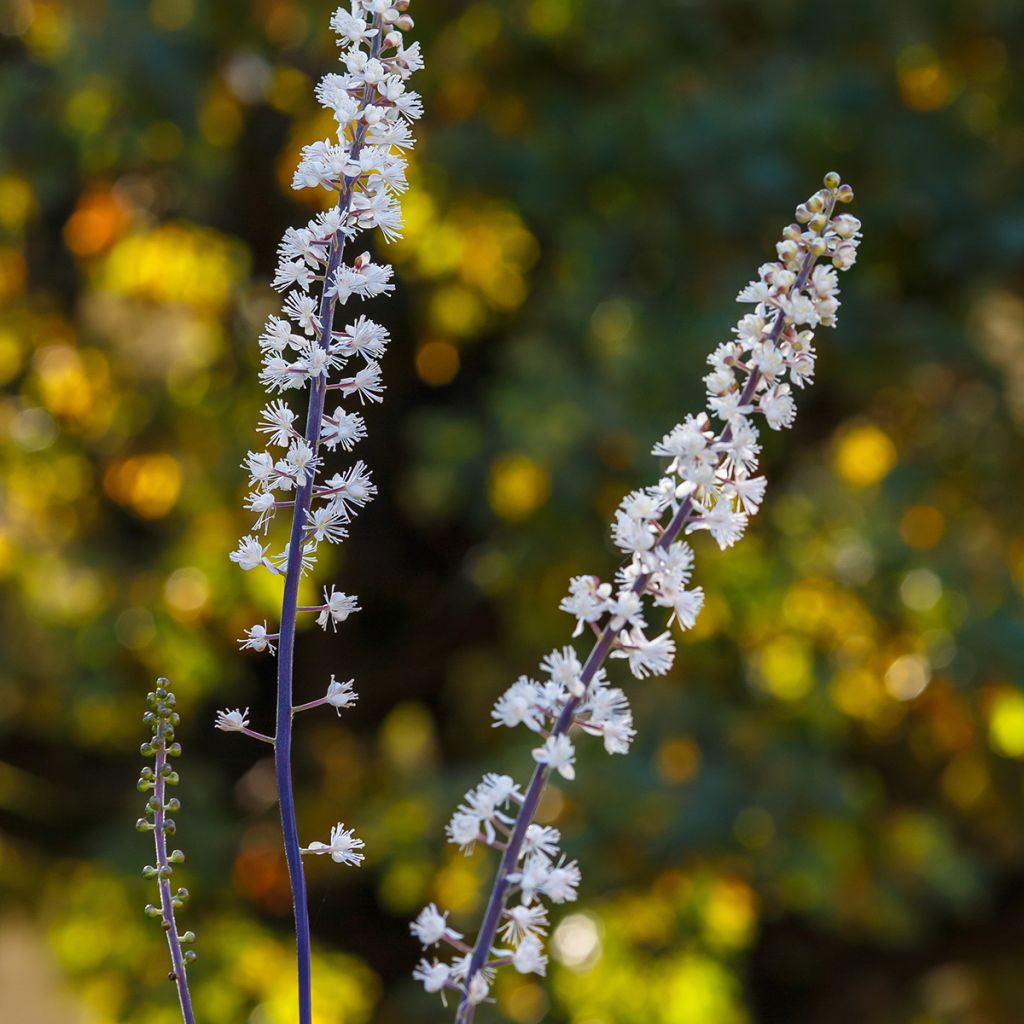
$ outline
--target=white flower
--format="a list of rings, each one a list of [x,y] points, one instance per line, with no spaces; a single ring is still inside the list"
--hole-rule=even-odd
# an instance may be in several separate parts
[[[272,654],[276,651],[268,633],[265,622],[261,624],[256,624],[249,628],[245,629],[245,638],[238,641],[242,650],[249,649],[259,652],[267,650]]]
[[[542,728],[545,716],[538,706],[540,695],[540,687],[538,683],[522,675],[498,700],[491,713],[493,720],[493,727],[505,726],[510,728],[524,723],[531,731],[538,731]]]
[[[649,641],[640,630],[624,630],[620,637],[622,648],[612,651],[611,657],[627,658],[631,672],[636,677],[642,679],[652,675],[663,675],[671,668],[674,658],[675,644],[669,633],[665,632]]]
[[[542,886],[543,894],[555,903],[560,903],[574,901],[577,897],[576,891],[581,880],[581,874],[576,861],[566,863],[564,855],[557,866],[550,866]]]
[[[766,421],[771,429],[776,430],[791,426],[796,416],[796,406],[788,384],[780,384],[761,394],[758,401],[758,408],[764,414]]]
[[[571,578],[569,586],[569,596],[562,599],[559,607],[577,619],[577,626],[572,636],[578,636],[583,630],[584,623],[593,623],[599,621],[607,611],[607,604],[612,592],[611,585],[600,581],[597,576],[578,576]]]
[[[326,693],[326,702],[336,709],[340,716],[341,709],[352,707],[356,703],[358,696],[354,689],[354,679],[342,682],[336,680],[333,674]]]
[[[308,848],[301,849],[301,853],[319,854],[328,854],[335,863],[359,866],[364,859],[364,855],[356,851],[363,849],[365,845],[363,841],[355,837],[352,829],[346,830],[342,822],[332,827],[329,843],[325,844],[314,840]]]
[[[537,852],[545,854],[552,857],[556,854],[561,835],[558,829],[550,826],[542,826],[532,822],[528,827],[525,835],[521,852],[521,856],[527,856],[532,853]]]
[[[542,889],[548,878],[552,867],[552,862],[545,854],[537,852],[527,857],[521,871],[509,875],[509,881],[519,885],[522,896],[522,903],[531,904],[536,896]]]
[[[516,971],[522,974],[533,973],[540,975],[545,975],[548,958],[542,951],[541,941],[537,936],[530,934],[523,937],[512,957],[512,962]]]
[[[578,697],[583,695],[585,687],[579,678],[582,668],[575,651],[568,645],[559,650],[554,650],[542,660],[540,666],[542,670],[548,674],[553,682],[566,689],[574,696]]]
[[[501,937],[514,944],[519,943],[523,938],[529,935],[543,934],[548,927],[547,910],[542,904],[520,904],[504,910],[505,920],[500,930]]]
[[[575,777],[574,761],[575,757],[575,749],[569,737],[563,734],[549,736],[542,747],[533,750],[532,755],[537,762],[557,771],[564,779],[571,780]]]
[[[485,1000],[488,994],[490,986],[488,980],[482,971],[478,971],[472,978],[469,984],[467,992],[467,1000],[472,1005],[477,1005]]]
[[[329,622],[336,630],[337,624],[345,621],[352,613],[362,610],[357,602],[357,598],[336,590],[332,584],[329,593],[325,586],[324,591],[324,597],[325,603],[317,618],[317,622],[325,631]]]
[[[236,563],[245,571],[250,571],[265,563],[267,548],[260,544],[256,537],[249,535],[239,541],[237,549],[229,555],[230,560]]]
[[[249,726],[249,707],[243,711],[239,709],[218,711],[215,722],[215,728],[227,732],[240,732]]]
[[[413,971],[413,978],[423,984],[425,991],[432,994],[442,991],[448,982],[451,970],[448,964],[437,962],[430,964],[426,959],[422,959]]]
[[[459,939],[463,936],[447,926],[447,912],[441,914],[435,904],[431,903],[425,907],[410,925],[410,930],[424,948],[435,945],[447,937]]]
[[[470,854],[476,842],[481,838],[480,827],[480,819],[474,814],[468,811],[460,810],[455,813],[446,827],[446,833],[451,843],[459,846],[463,853]]]

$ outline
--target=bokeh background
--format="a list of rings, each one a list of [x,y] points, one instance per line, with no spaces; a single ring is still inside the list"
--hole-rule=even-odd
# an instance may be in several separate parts
[[[492,699],[573,628],[555,607],[570,574],[613,570],[606,522],[620,495],[656,473],[648,445],[702,400],[703,359],[737,318],[734,300],[799,202],[833,166],[855,185],[866,235],[860,264],[846,277],[839,330],[822,334],[819,377],[792,432],[766,439],[769,501],[744,544],[725,554],[697,545],[708,606],[668,678],[629,685],[640,735],[628,759],[585,745],[577,784],[553,787],[541,810],[585,868],[580,902],[559,916],[548,982],[506,976],[481,1020],[586,1024],[1010,1024],[1024,1020],[1024,526],[1024,192],[1024,108],[1019,77],[1024,10],[1016,0],[917,0],[836,4],[691,0],[418,0],[413,11],[428,63],[404,240],[387,251],[401,278],[396,297],[369,310],[393,330],[386,404],[371,411],[363,450],[382,491],[322,577],[360,595],[365,611],[338,635],[300,634],[299,691],[315,697],[332,671],[358,679],[358,709],[299,720],[296,763],[303,837],[325,837],[331,822],[354,823],[369,845],[361,871],[310,862],[319,1024],[448,1020],[407,977],[418,954],[406,921],[429,899],[453,908],[456,926],[474,927],[495,860],[444,846],[441,827],[463,790],[485,770],[528,772],[530,739],[489,729]],[[6,0],[0,8],[0,580],[0,1018],[13,1024],[170,1024],[177,1018],[159,928],[143,917],[150,844],[134,831],[144,692],[160,673],[173,677],[184,717],[180,831],[200,957],[191,977],[202,1022],[285,1024],[293,1019],[288,897],[268,758],[255,744],[211,730],[215,708],[250,705],[255,728],[271,720],[273,662],[235,650],[241,627],[274,616],[274,583],[231,567],[226,555],[246,527],[240,459],[255,437],[257,332],[274,299],[268,285],[277,238],[320,200],[287,188],[299,145],[328,133],[311,88],[336,57],[321,0]]]

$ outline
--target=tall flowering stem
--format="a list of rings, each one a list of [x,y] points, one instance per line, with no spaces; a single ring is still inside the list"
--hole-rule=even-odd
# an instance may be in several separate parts
[[[160,903],[146,905],[146,915],[160,920],[168,942],[171,966],[168,977],[175,984],[184,1024],[195,1024],[186,968],[196,957],[194,950],[182,948],[194,942],[195,936],[191,930],[179,935],[175,912],[183,908],[189,896],[187,889],[179,888],[172,893],[170,882],[176,865],[184,862],[185,856],[181,850],[167,851],[167,836],[176,833],[175,821],[167,815],[180,809],[180,801],[167,797],[167,788],[177,786],[178,776],[170,764],[169,758],[180,756],[181,747],[174,739],[174,730],[179,721],[169,679],[161,678],[157,682],[156,688],[147,695],[148,710],[143,719],[151,727],[152,737],[140,748],[143,756],[154,759],[154,766],[143,768],[138,783],[139,792],[151,794],[146,805],[146,816],[137,822],[137,830],[154,834],[155,864],[144,867],[143,876],[157,881]]]
[[[339,8],[330,20],[342,50],[343,73],[327,74],[317,86],[317,98],[335,115],[337,136],[305,147],[293,180],[293,188],[324,187],[337,201],[303,228],[289,228],[281,241],[274,288],[287,293],[281,316],[271,316],[259,341],[264,355],[260,380],[274,395],[309,387],[303,430],[297,429],[298,414],[280,397],[264,408],[259,426],[271,446],[285,450],[280,459],[271,451],[249,452],[244,464],[253,487],[245,506],[258,515],[252,531],[230,556],[244,571],[262,568],[284,578],[280,628],[273,634],[264,623],[251,626],[240,641],[243,648],[278,653],[277,694],[274,736],[249,729],[248,709],[220,712],[215,726],[272,744],[286,858],[294,906],[297,947],[299,1024],[311,1020],[311,952],[302,854],[329,854],[336,862],[359,865],[363,843],[340,823],[332,829],[330,842],[300,846],[291,773],[293,717],[298,712],[328,704],[339,711],[356,701],[352,683],[332,679],[323,698],[294,705],[294,650],[297,616],[311,612],[323,628],[335,628],[360,608],[355,597],[325,587],[322,604],[298,606],[300,578],[313,568],[320,543],[341,543],[348,535],[348,524],[377,491],[362,461],[324,480],[322,449],[350,451],[367,433],[362,413],[338,405],[331,413],[326,408],[328,391],[372,405],[383,400],[380,361],[389,341],[386,329],[363,316],[337,331],[334,313],[354,295],[367,299],[393,291],[391,266],[373,263],[368,252],[345,264],[345,244],[363,230],[378,228],[388,242],[401,234],[401,212],[397,197],[406,190],[406,151],[414,145],[409,124],[421,115],[421,99],[405,87],[410,75],[423,66],[418,44],[405,45],[404,34],[413,27],[408,0],[354,0],[349,8]],[[292,510],[286,547],[273,555],[262,540],[281,508]]]
[[[608,657],[625,659],[637,679],[666,673],[673,663],[675,644],[669,631],[649,638],[643,599],[667,609],[681,628],[691,628],[703,604],[703,588],[690,586],[695,555],[683,536],[706,529],[724,550],[739,540],[764,496],[766,480],[755,475],[759,450],[757,415],[773,430],[791,426],[796,412],[791,386],[804,387],[814,374],[813,328],[834,325],[839,304],[837,271],[852,267],[861,233],[857,218],[835,213],[836,203],[853,201],[853,190],[830,172],[821,189],[796,209],[796,222],[785,229],[777,248],[778,260],[761,266],[758,279],[742,290],[737,300],[756,304],[734,329],[735,339],[720,345],[709,358],[707,412],[687,417],[654,447],[653,454],[670,460],[659,483],[625,496],[613,522],[613,540],[627,558],[612,585],[592,576],[575,577],[560,607],[577,619],[576,637],[589,625],[597,639],[582,664],[572,646],[553,651],[542,662],[544,683],[522,676],[498,700],[492,713],[495,727],[524,725],[544,739],[532,754],[537,763],[524,792],[510,777],[490,774],[466,796],[447,827],[449,838],[468,853],[478,841],[500,850],[501,859],[481,925],[472,947],[447,925],[447,915],[429,904],[411,926],[424,948],[444,942],[459,954],[449,962],[421,960],[413,974],[429,992],[458,992],[457,1024],[471,1024],[478,1004],[487,998],[496,969],[509,964],[521,973],[546,973],[547,960],[542,941],[549,923],[542,897],[556,904],[575,899],[580,877],[578,866],[558,853],[559,830],[533,823],[542,792],[553,771],[569,781],[575,777],[574,729],[601,738],[609,754],[626,754],[635,733],[626,693],[609,685],[604,665]],[[500,936],[509,948],[495,946]],[[832,264],[815,266],[821,257]]]

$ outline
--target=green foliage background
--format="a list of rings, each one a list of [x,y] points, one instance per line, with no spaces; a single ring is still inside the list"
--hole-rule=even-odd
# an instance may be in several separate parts
[[[485,769],[527,773],[529,740],[488,729],[489,703],[572,628],[555,609],[569,574],[613,571],[605,523],[620,495],[655,472],[648,445],[701,400],[702,360],[738,315],[734,301],[798,203],[833,166],[855,185],[866,236],[860,264],[847,277],[839,329],[821,334],[819,376],[793,432],[768,438],[769,501],[746,541],[726,556],[699,546],[708,607],[668,679],[630,685],[640,736],[629,759],[584,749],[577,784],[555,789],[543,809],[585,868],[581,899],[557,934],[549,986],[507,977],[485,1018],[587,1024],[996,1024],[1024,1020],[1024,696],[1022,427],[1024,423],[1024,112],[1019,78],[1024,10],[1015,0],[869,0],[856,4],[588,0],[418,1],[413,10],[428,62],[405,240],[389,252],[401,276],[397,297],[371,311],[393,329],[387,404],[372,411],[365,450],[383,493],[323,577],[359,594],[365,611],[337,635],[301,634],[298,677],[311,698],[333,672],[358,679],[358,710],[298,723],[300,819],[308,840],[343,818],[368,840],[361,871],[310,864],[320,1024],[447,1020],[407,979],[417,953],[406,920],[431,898],[453,907],[455,924],[472,928],[494,860],[444,848],[441,827],[462,790]],[[274,616],[274,586],[234,571],[226,556],[243,530],[241,456],[255,441],[257,331],[273,300],[267,284],[280,231],[312,210],[287,187],[298,145],[327,133],[311,87],[334,59],[327,4],[287,0],[9,0],[0,11],[0,495],[0,1017],[39,1024],[158,1024],[175,1020],[158,930],[142,917],[148,844],[133,831],[143,695],[158,673],[173,677],[184,715],[180,830],[200,959],[193,973],[202,1021],[284,1024],[293,1018],[288,906],[269,766],[261,750],[210,728],[216,707],[250,705],[255,728],[271,718],[273,664],[236,653],[241,627]]]

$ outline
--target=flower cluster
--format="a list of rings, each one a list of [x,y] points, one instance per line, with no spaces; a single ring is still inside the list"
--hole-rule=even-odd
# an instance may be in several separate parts
[[[544,739],[532,752],[537,765],[525,792],[508,777],[489,775],[466,796],[447,827],[448,838],[467,852],[480,841],[501,851],[501,862],[482,925],[472,948],[447,926],[447,917],[431,905],[413,922],[412,931],[425,947],[444,941],[460,952],[451,962],[421,960],[414,975],[429,992],[459,992],[458,1024],[470,1024],[478,1003],[487,997],[495,969],[509,963],[521,972],[546,972],[542,943],[548,916],[540,898],[556,903],[574,899],[580,879],[578,867],[558,852],[559,832],[532,822],[543,787],[552,772],[573,780],[576,754],[571,731],[600,737],[608,754],[627,753],[635,731],[625,692],[610,686],[602,665],[607,657],[622,658],[638,680],[670,671],[676,647],[670,632],[651,629],[644,600],[665,610],[681,630],[692,627],[705,599],[701,586],[693,586],[694,552],[683,536],[706,530],[723,550],[738,542],[764,498],[766,480],[757,474],[760,422],[773,431],[793,425],[796,410],[794,392],[812,382],[815,368],[814,329],[835,324],[839,305],[837,272],[854,265],[861,223],[849,214],[835,214],[836,203],[852,201],[853,191],[831,172],[820,190],[796,208],[796,222],[785,229],[776,249],[777,259],[760,267],[757,280],[742,289],[737,300],[754,306],[708,358],[706,411],[688,416],[653,447],[653,455],[668,460],[657,484],[625,495],[612,523],[612,538],[625,559],[612,582],[589,576],[574,577],[560,607],[576,620],[575,637],[589,627],[598,639],[584,663],[570,646],[554,651],[542,661],[543,682],[521,676],[497,701],[492,712],[494,726],[524,726]],[[513,948],[496,945],[500,937]]]
[[[359,866],[363,842],[338,823],[328,841],[300,847],[291,768],[293,719],[296,712],[326,705],[340,711],[356,701],[352,681],[332,680],[322,698],[294,705],[294,652],[297,615],[310,612],[323,629],[335,629],[360,608],[356,597],[324,587],[322,603],[299,606],[300,578],[314,568],[321,544],[339,544],[348,537],[352,520],[377,493],[368,469],[361,460],[327,477],[324,453],[350,452],[368,433],[361,409],[383,401],[382,362],[390,338],[385,327],[361,314],[336,327],[335,312],[352,298],[368,299],[393,293],[393,269],[365,252],[346,260],[346,248],[361,232],[378,229],[386,242],[400,236],[402,221],[399,198],[406,189],[407,154],[413,145],[411,125],[422,113],[420,97],[406,87],[411,75],[424,66],[418,44],[405,45],[404,34],[413,27],[408,0],[355,0],[332,15],[343,67],[320,80],[315,94],[336,122],[333,136],[305,146],[292,183],[294,189],[324,189],[334,204],[301,227],[287,229],[280,243],[273,287],[284,296],[280,313],[270,316],[259,339],[262,356],[261,383],[270,395],[257,428],[266,438],[266,449],[248,452],[243,463],[251,488],[244,505],[256,518],[230,557],[244,572],[262,568],[283,579],[279,632],[269,632],[266,622],[248,627],[239,641],[242,649],[277,654],[276,728],[272,737],[249,729],[248,708],[220,711],[215,727],[273,744],[278,803],[295,919],[298,980],[298,1024],[312,1024],[311,944],[303,855],[329,854],[336,863]],[[287,542],[280,546],[269,538],[280,509],[290,520]],[[305,393],[304,413],[289,403],[296,391]]]
[[[182,948],[195,942],[195,933],[189,930],[179,935],[175,914],[184,907],[189,897],[188,889],[178,888],[172,892],[170,884],[175,865],[184,863],[186,855],[180,850],[167,851],[167,837],[176,833],[175,821],[168,815],[181,809],[178,798],[167,798],[166,789],[178,785],[178,775],[168,761],[181,755],[181,747],[174,737],[175,728],[179,723],[179,716],[175,709],[175,697],[169,680],[161,677],[153,691],[147,694],[148,709],[143,720],[151,731],[151,738],[141,746],[142,756],[153,759],[154,765],[143,767],[136,787],[142,794],[149,793],[146,805],[146,816],[139,819],[136,826],[139,831],[153,833],[156,862],[143,868],[143,877],[157,881],[160,905],[147,904],[145,915],[160,920],[168,942],[171,966],[168,977],[176,986],[184,1024],[195,1024],[185,967],[196,959],[195,950]]]
[[[342,47],[343,72],[327,74],[317,86],[317,96],[337,121],[337,136],[305,146],[292,182],[295,189],[319,187],[339,197],[336,204],[301,227],[287,229],[279,246],[274,288],[286,294],[280,315],[270,315],[259,341],[264,361],[259,380],[272,395],[310,388],[311,400],[306,421],[281,397],[271,399],[262,411],[258,430],[266,436],[267,450],[250,451],[243,462],[251,489],[244,506],[256,516],[251,533],[242,538],[230,558],[247,572],[260,567],[285,576],[291,554],[291,543],[275,550],[265,539],[279,509],[287,508],[302,521],[300,567],[303,574],[313,568],[319,544],[344,542],[352,519],[377,493],[364,462],[324,478],[322,450],[350,452],[368,431],[361,412],[343,404],[346,399],[362,405],[381,402],[384,389],[380,362],[390,339],[385,328],[362,314],[340,329],[333,328],[334,310],[354,295],[366,299],[393,292],[392,267],[374,262],[366,251],[347,264],[342,261],[343,245],[363,231],[378,228],[387,241],[401,235],[400,195],[406,188],[406,153],[414,144],[409,124],[423,112],[419,96],[406,88],[409,77],[423,65],[418,42],[406,47],[402,33],[413,26],[404,1],[356,0],[349,9],[339,8],[330,21]],[[332,590],[321,606],[302,610],[316,611],[320,626],[336,625],[357,609],[355,599]],[[268,634],[265,623],[252,626],[239,641],[243,648],[274,653],[277,634]],[[326,403],[326,392],[335,392],[339,402]]]

